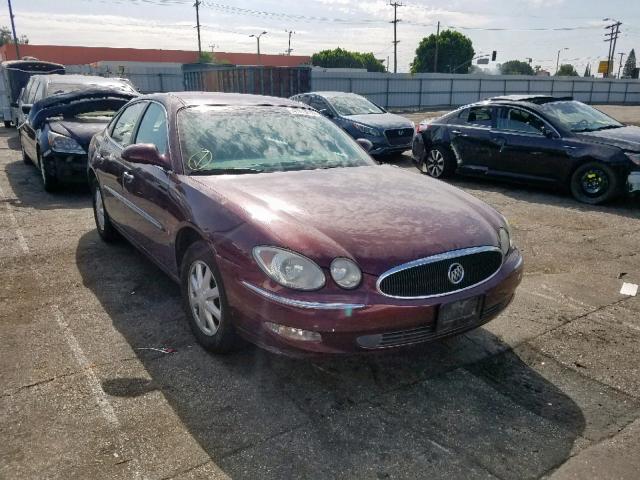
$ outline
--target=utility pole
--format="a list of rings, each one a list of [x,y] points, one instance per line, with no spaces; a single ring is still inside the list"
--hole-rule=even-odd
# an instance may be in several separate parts
[[[196,10],[196,17],[197,23],[196,27],[197,29],[198,45],[199,61],[202,56],[201,37],[200,28],[199,11],[199,7],[201,4],[200,0],[195,0],[194,6]]]
[[[291,47],[291,38],[292,34],[294,34],[297,32],[293,31],[286,30],[284,31],[288,33],[288,44],[287,55],[289,55],[290,56],[293,49]]]
[[[214,54],[214,49],[219,47],[219,45],[215,44],[209,44],[209,46],[211,49],[211,53]]]
[[[619,65],[617,78],[619,79],[620,77],[621,69],[623,65],[623,58],[625,54],[624,52],[621,52],[619,53],[620,57],[620,61]]]
[[[435,50],[434,63],[433,72],[436,73],[437,71],[439,43],[439,41],[440,21],[439,20],[437,24],[436,43]]]
[[[394,20],[390,22],[394,24],[394,38],[393,42],[394,48],[394,73],[397,73],[397,45],[399,42],[397,39],[397,25],[401,20],[397,18],[397,8],[405,5],[396,1],[395,1],[389,5],[394,7]]]
[[[18,40],[17,38],[14,20],[14,16],[12,11],[12,7],[11,0],[8,0],[8,6],[9,10],[12,29],[14,45],[15,46],[16,58],[18,60],[20,60],[20,56]]]
[[[557,62],[555,75],[556,74],[557,76],[559,69],[560,55],[561,51],[565,50],[569,50],[569,48],[567,47],[561,48],[563,49],[558,50],[557,57]]]
[[[604,21],[614,21],[614,23],[605,27],[606,30],[610,30],[612,31],[604,35],[610,38],[603,40],[609,43],[608,68],[605,76],[608,77],[611,75],[615,53],[616,44],[620,32],[619,28],[622,24],[621,22],[614,19],[609,18],[605,18]]]

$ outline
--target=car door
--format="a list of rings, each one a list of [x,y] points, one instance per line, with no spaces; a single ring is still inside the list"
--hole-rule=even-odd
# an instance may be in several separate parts
[[[31,124],[27,113],[23,113],[24,117],[24,121],[21,123],[20,132],[20,140],[24,150],[28,156],[36,162],[37,162],[37,143],[36,139],[37,133]],[[38,94],[42,89],[42,82],[36,77],[29,90],[26,94],[26,104],[24,105],[32,106],[38,96]]]
[[[498,147],[493,175],[502,176],[508,176],[519,179],[543,183],[548,183],[560,180],[567,168],[567,164],[571,162],[569,151],[555,129],[539,116],[529,110],[510,106],[498,107],[496,127],[492,132],[492,139]]]
[[[492,167],[497,151],[496,145],[491,141],[491,129],[494,124],[495,110],[491,105],[477,105],[462,111],[460,116],[451,120],[448,129],[451,146],[458,162],[458,167],[462,173],[485,173]]]
[[[171,268],[174,263],[171,232],[176,230],[178,222],[178,207],[171,194],[171,172],[155,165],[146,165],[129,163],[123,175],[124,196],[134,207],[129,225],[133,240],[164,266]],[[142,117],[137,129],[135,139],[136,144],[154,144],[161,155],[169,155],[168,142],[167,114],[162,104],[150,102]]]
[[[96,155],[101,166],[97,172],[99,181],[102,188],[103,197],[106,209],[112,221],[116,223],[126,234],[130,233],[128,223],[132,219],[130,202],[126,199],[123,187],[123,175],[130,167],[122,160],[121,155],[122,150],[132,143],[136,127],[142,113],[147,106],[147,102],[138,102],[125,107],[111,124],[103,142],[96,146]]]

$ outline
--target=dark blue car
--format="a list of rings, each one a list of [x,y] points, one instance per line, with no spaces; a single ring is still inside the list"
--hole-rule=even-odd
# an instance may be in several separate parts
[[[369,153],[377,156],[397,154],[411,149],[415,126],[414,123],[404,117],[390,113],[361,96],[353,93],[337,92],[311,92],[293,96],[292,99],[309,105],[330,119],[347,132],[355,139],[368,139],[373,145]]]
[[[624,125],[592,107],[569,98],[556,98],[542,95],[498,97],[463,107],[434,120],[421,122],[414,140],[413,159],[422,172],[436,178],[447,178],[455,173],[543,186],[558,187],[569,190],[578,201],[591,204],[601,204],[625,193],[640,193],[640,127]]]

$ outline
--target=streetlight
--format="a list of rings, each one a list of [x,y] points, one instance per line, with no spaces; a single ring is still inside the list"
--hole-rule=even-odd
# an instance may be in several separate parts
[[[265,31],[257,35],[253,34],[252,34],[248,37],[252,38],[256,38],[257,42],[257,55],[260,56],[260,37],[268,33]]]
[[[559,69],[559,65],[560,55],[561,51],[565,50],[569,50],[569,48],[567,47],[561,48],[563,49],[558,50],[557,57],[556,74],[557,76]]]

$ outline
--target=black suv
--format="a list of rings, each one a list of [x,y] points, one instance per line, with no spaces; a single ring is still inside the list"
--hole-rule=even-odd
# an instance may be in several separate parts
[[[534,185],[544,185],[568,188],[578,201],[593,204],[603,203],[625,192],[640,192],[640,127],[624,125],[594,108],[571,98],[558,98],[541,96],[504,96],[465,106],[435,120],[420,123],[413,144],[413,157],[418,169],[435,178],[444,178],[456,173],[516,181]]]

